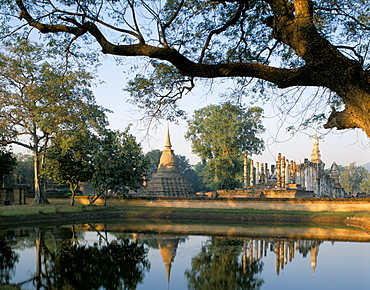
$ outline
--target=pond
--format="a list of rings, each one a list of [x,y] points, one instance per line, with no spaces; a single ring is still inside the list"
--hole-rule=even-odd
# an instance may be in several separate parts
[[[370,234],[363,230],[351,228],[303,227],[252,225],[228,225],[176,224],[156,222],[146,223],[133,221],[122,224],[89,224],[4,230],[0,232],[0,283],[16,285],[21,289],[301,289],[369,289],[370,281]]]

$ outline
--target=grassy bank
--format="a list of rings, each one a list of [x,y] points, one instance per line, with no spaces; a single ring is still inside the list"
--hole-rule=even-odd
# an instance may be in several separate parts
[[[150,214],[159,213],[166,214],[175,213],[182,214],[212,214],[239,215],[252,214],[280,215],[321,216],[332,216],[351,217],[358,216],[370,218],[370,212],[322,212],[300,211],[265,210],[247,209],[220,209],[198,208],[186,208],[156,207],[134,206],[119,206],[115,205],[111,206],[101,206],[93,205],[89,206],[85,205],[75,205],[75,206],[55,204],[45,204],[41,205],[33,204],[28,204],[24,205],[13,205],[0,207],[0,217],[22,217],[29,216],[76,213],[97,212],[113,212],[122,211],[141,214]]]

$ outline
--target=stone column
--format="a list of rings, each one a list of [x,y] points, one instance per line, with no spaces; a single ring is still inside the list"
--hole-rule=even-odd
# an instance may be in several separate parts
[[[261,163],[260,179],[260,183],[263,183],[261,184],[265,183],[265,174],[264,165],[265,164]]]
[[[275,253],[276,263],[275,265],[276,273],[278,276],[280,272],[280,241],[276,241],[275,249]]]
[[[253,258],[253,240],[250,240],[249,243],[249,260],[250,264],[252,264],[254,259]]]
[[[259,162],[256,162],[256,172],[255,176],[256,174],[255,183],[256,185],[259,184],[259,177],[260,179],[259,172]]]
[[[289,160],[286,160],[285,166],[286,170],[286,184],[290,184],[291,183],[290,180],[290,174],[291,170],[290,172]]]
[[[244,168],[243,181],[243,188],[247,188],[249,184],[248,179],[248,168],[247,170],[248,165],[248,161],[247,154],[244,154],[244,166],[243,170]]]
[[[290,164],[290,181],[291,183],[295,183],[295,171],[296,167],[295,166],[295,162],[291,161]]]
[[[253,160],[250,160],[250,172],[249,170],[250,176],[250,186],[253,187],[254,185],[254,169]]]
[[[269,174],[268,164],[266,162],[265,165],[265,183],[267,183],[268,182]]]
[[[278,156],[276,164],[276,180],[277,178],[276,186],[277,188],[281,188],[281,153],[278,153]]]
[[[300,164],[296,164],[295,177],[295,183],[298,184],[302,185],[301,176],[301,168]]]
[[[285,179],[286,175],[285,171],[286,167],[285,156],[282,156],[281,161],[281,187],[284,188],[286,187],[286,181]]]

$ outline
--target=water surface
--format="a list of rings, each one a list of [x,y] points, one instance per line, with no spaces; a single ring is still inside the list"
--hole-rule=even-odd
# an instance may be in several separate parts
[[[346,228],[303,227],[247,225],[197,225],[129,222],[124,224],[92,224],[39,228],[14,229],[0,232],[0,282],[16,285],[22,289],[301,289],[369,289],[370,281],[370,234],[359,229]]]

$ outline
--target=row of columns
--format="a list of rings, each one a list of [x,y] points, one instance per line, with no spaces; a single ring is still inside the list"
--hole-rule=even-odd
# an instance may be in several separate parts
[[[290,161],[279,153],[276,161],[276,165],[271,165],[271,169],[268,168],[268,164],[256,162],[248,158],[246,154],[244,156],[244,182],[243,187],[246,188],[255,186],[259,184],[265,184],[272,179],[276,180],[276,188],[286,188],[288,184],[295,184],[306,188],[307,191],[314,191],[315,196],[320,196],[320,173],[323,169],[324,163],[313,163],[305,159],[303,164],[298,164],[294,161]]]
[[[276,166],[272,165],[270,170],[267,163],[263,163],[255,162],[247,157],[246,153],[244,156],[244,179],[243,186],[244,188],[251,187],[252,187],[259,184],[263,184],[267,183],[270,178],[271,178],[274,171],[275,171],[275,167]]]
[[[301,184],[301,166],[294,161],[290,161],[283,156],[279,153],[277,158],[276,165],[276,187],[279,188],[285,188],[289,183]]]
[[[252,240],[252,239],[247,242],[245,239],[244,243],[243,256],[243,270],[247,264],[251,264],[255,261],[267,256],[268,250],[275,253],[276,267],[276,274],[279,275],[284,268],[286,264],[294,259],[296,250],[303,254],[304,258],[309,252],[311,255],[311,262],[312,272],[314,273],[316,266],[319,246],[322,242],[303,240],[294,241],[278,240],[274,241],[258,240]]]
[[[287,160],[286,158],[279,153],[277,159],[276,164],[271,165],[270,170],[267,163],[263,163],[255,162],[248,158],[246,154],[244,156],[244,188],[251,187],[260,184],[266,184],[269,179],[276,179],[276,188],[285,188],[287,184],[291,183],[295,183],[300,184],[301,178],[300,169],[300,165],[299,165],[292,161]]]

